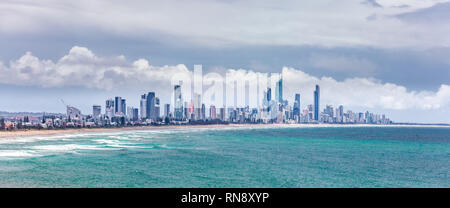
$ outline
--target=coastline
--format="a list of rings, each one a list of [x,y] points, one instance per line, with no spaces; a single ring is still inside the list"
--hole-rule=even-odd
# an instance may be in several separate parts
[[[399,127],[450,127],[446,125],[432,125],[414,124],[410,125],[406,124],[390,125],[368,124],[212,124],[208,125],[180,125],[158,126],[138,126],[124,127],[102,128],[88,128],[66,129],[50,129],[52,130],[45,129],[39,130],[35,129],[27,130],[0,131],[0,138],[28,137],[35,136],[45,136],[64,135],[69,134],[90,133],[115,132],[125,131],[148,130],[180,129],[201,128],[221,128],[225,127],[232,128],[282,128],[289,127],[293,128],[297,128],[332,127]]]

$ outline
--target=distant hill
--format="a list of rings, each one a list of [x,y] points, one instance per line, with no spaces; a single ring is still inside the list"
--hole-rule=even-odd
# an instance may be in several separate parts
[[[65,114],[60,113],[42,112],[12,112],[0,111],[0,117],[8,117],[25,116],[38,117],[42,117],[44,114],[48,116],[64,116]]]

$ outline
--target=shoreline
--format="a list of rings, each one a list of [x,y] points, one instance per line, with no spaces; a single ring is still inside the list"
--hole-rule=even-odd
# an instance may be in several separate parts
[[[179,125],[157,126],[137,126],[123,127],[101,128],[89,128],[67,129],[50,129],[52,130],[45,129],[39,130],[35,129],[25,130],[0,131],[0,138],[28,137],[37,136],[48,136],[85,133],[89,133],[118,132],[122,131],[151,130],[179,129],[202,128],[221,128],[225,127],[232,128],[282,128],[288,127],[293,128],[309,128],[326,127],[330,128],[341,127],[450,127],[446,125],[429,125],[415,124],[411,125],[405,124],[392,125],[366,124],[212,124],[208,125]]]

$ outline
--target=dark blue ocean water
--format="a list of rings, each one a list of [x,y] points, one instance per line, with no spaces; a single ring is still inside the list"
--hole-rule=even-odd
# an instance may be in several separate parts
[[[450,187],[450,127],[370,127],[256,128],[225,128],[218,129],[176,129],[77,134],[57,136],[0,139],[0,187],[6,187]]]

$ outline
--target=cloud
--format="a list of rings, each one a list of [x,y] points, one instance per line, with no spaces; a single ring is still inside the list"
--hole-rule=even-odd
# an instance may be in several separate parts
[[[321,88],[321,99],[323,104],[344,105],[343,106],[400,110],[411,109],[423,109],[421,110],[438,109],[450,105],[450,85],[442,84],[437,92],[425,91],[409,91],[406,87],[390,83],[382,83],[381,81],[369,78],[350,78],[340,82],[330,77],[315,77],[293,68],[283,67],[283,76],[285,83],[288,97],[296,92],[306,92],[307,103],[312,103],[312,99],[308,99],[308,96],[312,98],[312,94],[315,84],[319,84]]]
[[[330,47],[368,46],[386,48],[396,48],[401,47],[418,48],[437,47],[450,43],[450,37],[443,35],[450,33],[450,28],[435,26],[432,29],[398,20],[395,16],[404,13],[431,7],[446,0],[370,0],[371,5],[379,5],[383,8],[361,4],[361,0],[335,1],[318,0],[304,1],[289,0],[282,3],[265,0],[235,1],[205,1],[201,0],[183,1],[168,0],[164,1],[134,1],[128,2],[99,0],[94,2],[85,0],[77,1],[59,1],[54,0],[38,1],[22,0],[24,1],[1,1],[0,6],[0,34],[27,35],[45,34],[52,35],[60,33],[61,36],[81,34],[85,37],[94,36],[99,33],[117,35],[122,38],[139,39],[154,39],[175,44],[186,43],[212,47],[231,47],[245,45],[314,45]]]
[[[439,3],[448,2],[448,0],[376,0],[377,3],[384,7],[399,8],[403,8],[403,9],[407,8],[411,10],[415,10],[420,9],[431,7]]]
[[[64,56],[55,62],[48,60],[42,60],[34,56],[29,52],[18,59],[10,62],[8,67],[0,61],[0,83],[9,85],[30,86],[53,88],[75,87],[100,89],[112,91],[126,89],[142,89],[146,90],[151,89],[161,95],[169,98],[163,99],[170,101],[171,91],[171,81],[173,76],[177,75],[192,76],[192,71],[182,64],[171,66],[153,66],[147,59],[141,59],[134,61],[128,61],[124,56],[106,57],[96,55],[87,48],[75,46]],[[347,107],[357,107],[402,110],[409,109],[439,109],[450,106],[450,85],[443,83],[436,92],[430,91],[412,91],[403,86],[391,83],[387,83],[371,78],[359,77],[349,78],[342,81],[338,81],[331,77],[316,77],[294,68],[284,67],[282,71],[283,77],[285,99],[292,101],[295,93],[301,93],[303,106],[312,103],[312,93],[316,84],[321,86],[321,104],[343,105]],[[371,63],[361,59],[350,59],[343,57],[331,57],[327,63],[322,63],[324,67],[340,66],[345,68],[354,65],[359,65],[353,69],[356,70],[363,65],[371,66]],[[255,77],[262,73],[251,70],[241,69],[223,69],[233,77]],[[319,58],[317,64],[322,60],[328,60]]]
[[[367,0],[362,3],[368,5],[375,7],[379,7],[382,8],[383,6],[376,2],[378,1],[375,0]]]
[[[56,62],[49,60],[41,60],[28,52],[17,60],[11,61],[9,68],[0,63],[0,82],[6,84],[47,87],[66,87],[68,86],[93,88],[110,90],[120,88],[134,88],[145,85],[153,85],[157,86],[163,84],[175,74],[180,73],[189,73],[187,67],[183,65],[157,67],[149,65],[148,61],[144,59],[140,59],[131,63],[126,60],[123,56],[111,57],[99,57],[87,48],[75,46],[71,49],[69,53]]]

